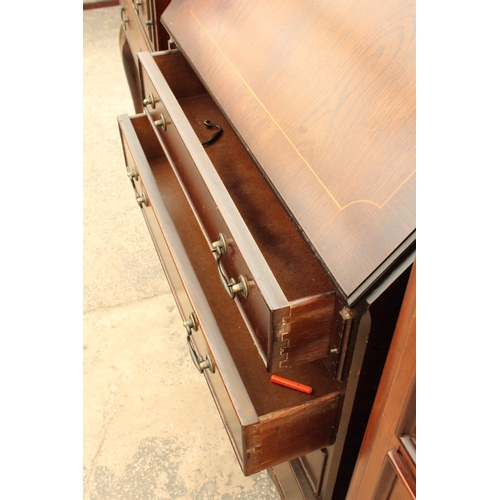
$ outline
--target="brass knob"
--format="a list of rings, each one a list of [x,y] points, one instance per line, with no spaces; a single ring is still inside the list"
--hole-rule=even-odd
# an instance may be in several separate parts
[[[154,110],[155,106],[156,101],[152,93],[149,93],[148,97],[147,98],[143,100],[143,105],[146,106],[151,105],[151,106]]]
[[[199,363],[199,369],[202,373],[205,369],[209,369],[213,374],[215,372],[211,358],[207,355],[207,358]]]
[[[231,291],[235,294],[236,293],[241,293],[241,294],[244,298],[248,298],[249,290],[249,288],[255,285],[255,282],[251,280],[249,281],[242,275],[241,274],[238,278],[238,282],[235,284],[231,284],[230,287]]]
[[[163,114],[161,114],[159,120],[155,120],[154,123],[155,126],[160,127],[165,131],[166,131],[166,122]]]
[[[228,246],[233,240],[231,239],[226,238],[226,237],[223,233],[219,233],[218,238],[219,239],[211,244],[212,250],[212,252],[223,254],[227,254]]]
[[[132,181],[135,179],[138,179],[138,175],[134,167],[135,166],[131,166],[128,171],[128,176],[131,182]]]
[[[142,209],[144,204],[147,206],[148,201],[145,193],[141,194],[143,195],[138,195],[136,198],[136,200],[138,204]]]
[[[185,321],[184,320],[183,325],[186,329],[188,336],[191,335],[191,329],[192,329],[197,332],[198,326],[198,321],[196,316],[193,312],[189,314],[189,318]]]

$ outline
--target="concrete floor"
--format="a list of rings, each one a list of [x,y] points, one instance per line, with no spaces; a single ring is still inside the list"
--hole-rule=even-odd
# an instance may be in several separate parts
[[[134,114],[120,57],[118,42],[120,15],[118,6],[84,11],[84,330],[84,500],[155,499],[280,499],[266,471],[246,479],[242,474],[205,381],[193,366],[186,345],[184,328],[126,174],[116,119],[118,114]]]

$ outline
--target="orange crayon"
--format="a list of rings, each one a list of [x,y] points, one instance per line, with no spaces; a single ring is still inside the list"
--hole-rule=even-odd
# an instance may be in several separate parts
[[[303,384],[275,375],[271,375],[271,382],[280,385],[302,392],[309,394],[313,392],[312,388]]]

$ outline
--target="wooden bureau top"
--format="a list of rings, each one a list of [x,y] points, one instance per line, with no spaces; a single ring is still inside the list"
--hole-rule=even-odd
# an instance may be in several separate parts
[[[413,0],[386,0],[375,5],[369,0],[288,1],[246,0],[235,2],[224,0],[173,0],[162,16],[162,22],[226,115],[348,302],[352,302],[371,285],[398,256],[414,243],[415,230],[415,5]]]

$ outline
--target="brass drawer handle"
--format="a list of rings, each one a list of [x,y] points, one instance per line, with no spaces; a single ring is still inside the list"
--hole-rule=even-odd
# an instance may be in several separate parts
[[[128,16],[124,18],[125,7],[121,7],[120,11],[121,23],[124,30],[126,30],[126,23],[129,22]]]
[[[204,146],[204,147],[209,145],[216,141],[222,134],[223,132],[222,127],[216,124],[212,124],[208,119],[203,122],[206,127],[209,128],[214,128],[218,130],[210,137],[210,138],[205,141],[200,143]]]
[[[201,356],[197,354],[195,350],[193,345],[192,336],[189,334],[187,337],[187,341],[191,356],[192,359],[195,366],[200,373],[204,373],[202,372],[208,368],[211,373],[215,373],[215,367],[211,358],[208,353],[205,359]]]
[[[128,169],[128,176],[134,191],[136,199],[136,201],[141,209],[142,209],[144,205],[148,206],[148,199],[147,195],[145,191],[140,195],[135,185],[134,180],[139,180],[139,176],[134,166],[133,166]]]
[[[220,233],[217,241],[212,243],[212,252],[216,254],[216,260],[219,277],[224,289],[229,296],[234,300],[236,293],[240,293],[244,298],[248,298],[249,292],[249,288],[255,285],[255,282],[246,278],[242,275],[238,275],[238,283],[232,278],[228,278],[222,269],[221,263],[221,259],[223,255],[227,254],[228,246],[229,242],[232,241],[227,239],[224,234]]]

